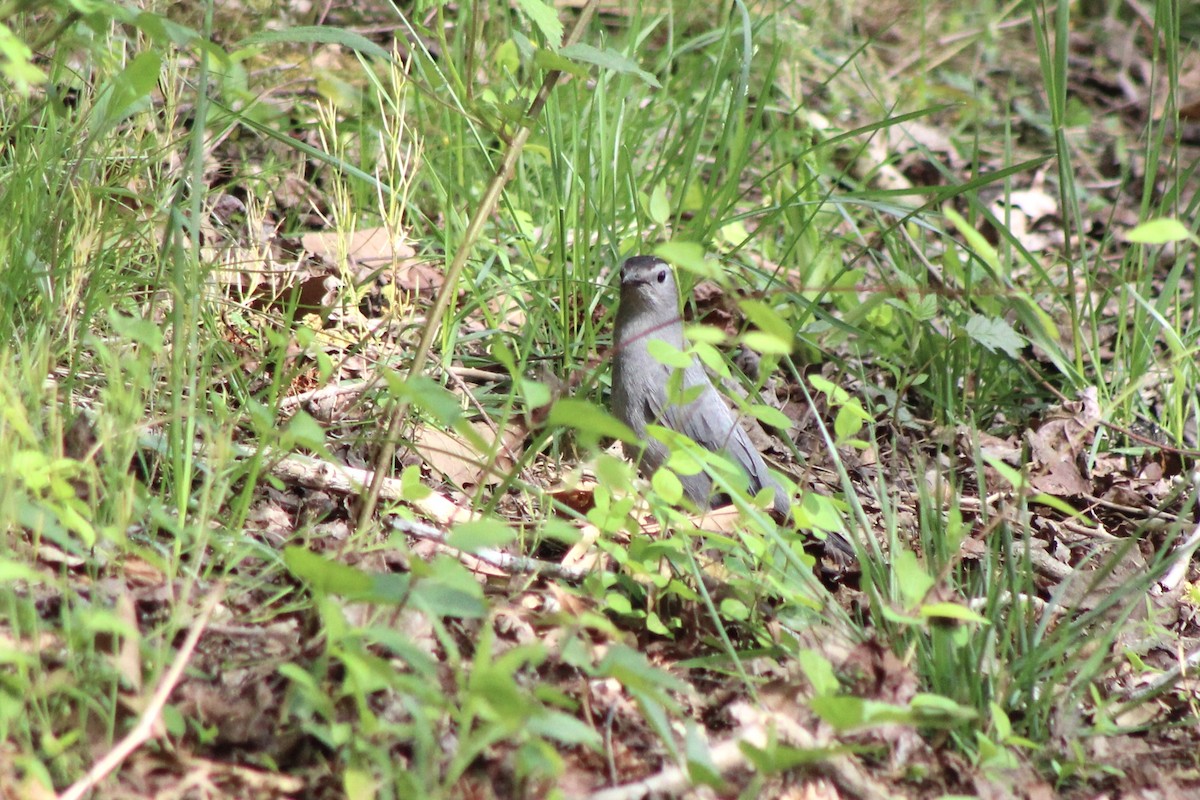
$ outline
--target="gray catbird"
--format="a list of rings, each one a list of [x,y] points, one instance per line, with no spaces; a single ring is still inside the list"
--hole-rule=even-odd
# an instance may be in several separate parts
[[[655,424],[680,432],[708,450],[721,454],[746,472],[751,495],[765,488],[774,488],[774,508],[780,515],[788,515],[790,502],[781,486],[770,476],[763,459],[712,384],[699,360],[694,357],[682,373],[683,392],[700,386],[699,395],[684,405],[668,403],[668,382],[674,370],[649,353],[648,342],[656,338],[682,351],[685,347],[675,279],[670,265],[654,256],[634,256],[625,261],[621,271],[620,301],[615,323],[611,403],[613,414],[631,428],[644,443],[638,448],[625,445],[627,456],[639,458],[639,470],[648,477],[669,458],[668,447],[647,435],[647,425]],[[709,475],[703,471],[694,475],[678,475],[687,497],[700,508],[708,507],[715,498]],[[828,538],[841,557],[854,554],[848,542],[832,535]]]

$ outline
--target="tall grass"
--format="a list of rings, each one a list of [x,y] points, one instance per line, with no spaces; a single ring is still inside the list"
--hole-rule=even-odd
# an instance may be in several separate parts
[[[729,4],[708,15],[669,6],[593,21],[582,39],[605,55],[552,54],[545,23],[504,5],[439,6],[424,16],[394,10],[407,50],[393,59],[351,31],[298,29],[221,48],[198,46],[222,23],[212,3],[191,31],[162,15],[64,18],[73,35],[47,53],[48,83],[33,95],[1,91],[0,360],[0,605],[7,639],[0,684],[0,738],[11,758],[0,779],[63,787],[130,726],[127,704],[163,672],[207,585],[229,580],[224,623],[299,628],[304,642],[268,658],[278,728],[314,746],[297,764],[247,745],[239,756],[269,768],[328,769],[347,791],[369,785],[381,796],[461,794],[479,764],[504,752],[505,793],[548,793],[576,755],[585,762],[611,752],[584,685],[616,684],[665,757],[684,754],[691,673],[652,664],[646,653],[671,640],[732,692],[756,695],[758,658],[806,670],[835,728],[860,719],[947,730],[954,746],[985,769],[1031,759],[1063,782],[1089,777],[1086,754],[1060,746],[1067,731],[1105,736],[1106,690],[1145,595],[1171,565],[1163,547],[1132,577],[1121,569],[1137,539],[1093,548],[1075,578],[1053,587],[1035,573],[1029,544],[1043,503],[1019,474],[997,476],[981,434],[1014,435],[1085,387],[1097,388],[1105,418],[1126,427],[1152,418],[1165,441],[1185,444],[1197,412],[1192,249],[1125,248],[1111,219],[1102,237],[1083,237],[1099,201],[1077,166],[1091,142],[1073,125],[1067,50],[1073,7],[1032,4],[1025,24],[1000,30],[968,15],[941,17],[968,30],[977,61],[997,70],[1006,45],[1037,51],[1037,116],[959,59],[939,60],[922,32],[914,49],[937,65],[894,87],[871,48],[813,8]],[[708,255],[707,267],[735,308],[794,347],[788,359],[766,357],[812,410],[798,519],[807,534],[839,532],[859,543],[861,600],[846,613],[814,579],[812,558],[741,498],[749,523],[734,535],[697,531],[651,488],[645,491],[665,534],[644,537],[631,516],[632,469],[599,450],[617,266],[625,255],[686,243]],[[464,492],[485,518],[469,535],[552,545],[574,534],[546,485],[589,469],[602,479],[588,516],[615,568],[555,590],[573,608],[526,616],[559,636],[508,641],[495,623],[534,595],[520,579],[489,593],[452,557],[421,559],[375,524],[353,529],[339,500],[308,518],[297,493],[269,476],[273,458],[294,451],[364,462],[381,427],[370,414],[320,426],[282,406],[295,381],[332,382],[353,368],[376,378],[358,409],[413,401],[412,421],[455,427],[482,409],[501,428],[538,420],[549,399],[568,392],[587,404],[570,426],[534,424],[505,493]],[[393,296],[394,326],[358,325],[373,296],[345,264],[329,306],[310,316],[299,297],[265,304],[238,292],[281,251],[244,230],[240,248],[223,248],[211,220],[220,195],[245,198],[250,232],[288,175],[301,170],[318,212],[342,233],[382,224],[435,264],[450,264],[519,125],[532,133],[476,243],[443,320]],[[1182,163],[1168,132],[1179,123],[1180,8],[1159,0],[1152,61],[1168,93],[1144,131],[1144,171],[1120,176],[1141,217],[1195,218],[1195,164]],[[895,652],[927,701],[882,712],[835,684],[817,682],[812,630]],[[966,169],[925,148],[937,185],[888,188],[873,144],[914,122],[942,129],[982,154]],[[1063,246],[1054,259],[1034,250],[996,210],[1039,169],[1057,200]],[[320,50],[329,39],[361,59],[307,84],[321,99],[281,93],[248,65]],[[453,365],[495,370],[497,378],[472,390],[385,378],[409,368],[416,327],[440,324],[426,374],[439,381]],[[167,718],[172,741],[201,751],[227,734],[175,709]],[[525,115],[548,69],[567,69],[534,119]],[[122,602],[145,569],[167,598]],[[203,670],[244,669],[256,659],[208,653]],[[275,217],[295,229],[314,215],[292,206]],[[403,554],[403,573],[380,572],[380,552]],[[8,23],[28,37],[45,19],[14,17]],[[267,522],[282,507],[295,529]],[[1096,439],[1095,453],[1126,441]]]

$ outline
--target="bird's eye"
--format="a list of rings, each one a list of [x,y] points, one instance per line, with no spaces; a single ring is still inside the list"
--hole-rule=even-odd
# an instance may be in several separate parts
[[[666,270],[660,270],[657,275],[657,280],[660,284],[665,282],[666,276]]]

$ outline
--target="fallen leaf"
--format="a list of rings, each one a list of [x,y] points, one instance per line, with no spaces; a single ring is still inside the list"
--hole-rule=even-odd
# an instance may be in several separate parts
[[[493,486],[499,484],[515,462],[518,446],[525,434],[523,426],[513,423],[500,431],[500,449],[489,470],[486,453],[481,453],[476,446],[455,433],[428,426],[420,428],[415,435],[412,448],[421,458],[422,462],[449,482],[464,489],[481,485]],[[472,423],[473,430],[491,447],[495,447],[495,432],[483,422]]]

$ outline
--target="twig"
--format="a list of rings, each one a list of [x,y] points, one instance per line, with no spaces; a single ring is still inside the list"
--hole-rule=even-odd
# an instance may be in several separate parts
[[[134,728],[88,771],[85,776],[59,795],[58,800],[78,800],[97,786],[102,780],[151,737],[154,727],[159,721],[162,710],[182,675],[215,607],[224,593],[225,583],[218,583],[206,597],[199,614],[168,670],[160,680],[158,686]]]
[[[1191,652],[1185,656],[1180,657],[1172,668],[1156,677],[1153,681],[1139,688],[1129,690],[1123,693],[1124,704],[1114,714],[1110,712],[1110,717],[1115,718],[1128,709],[1138,704],[1145,702],[1163,691],[1168,689],[1184,676],[1185,672],[1200,665],[1200,649]]]
[[[719,773],[726,775],[737,769],[747,768],[751,765],[743,749],[746,745],[759,749],[769,748],[776,740],[794,747],[810,750],[820,749],[823,745],[796,721],[783,714],[775,713],[742,703],[736,703],[730,713],[739,724],[739,729],[733,736],[710,746],[709,759]],[[689,794],[694,784],[686,768],[673,765],[646,779],[592,793],[586,800],[639,800],[643,798]],[[814,764],[814,769],[825,774],[846,790],[846,796],[876,800],[893,796],[849,756],[832,754],[828,758]]]
[[[279,410],[282,412],[309,402],[318,402],[322,400],[345,395],[358,394],[363,392],[372,385],[372,381],[364,380],[355,380],[324,386],[281,399],[279,403]]]
[[[1172,565],[1158,582],[1152,593],[1160,595],[1173,592],[1180,587],[1190,571],[1194,554],[1200,546],[1200,526],[1197,526],[1187,540],[1176,549],[1171,555]]]
[[[489,565],[510,573],[520,573],[533,574],[577,583],[582,582],[592,571],[575,569],[555,563],[527,557],[510,555],[490,548],[482,548],[474,551],[456,551],[475,558]],[[394,530],[437,543],[453,550],[458,550],[447,544],[448,535],[435,527],[415,521],[394,517],[387,522]]]

